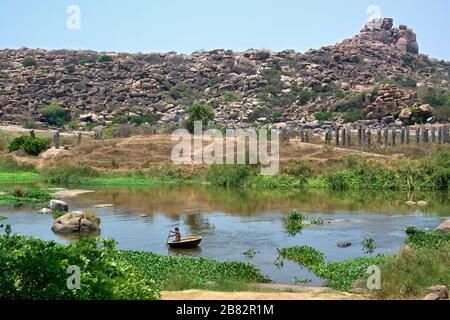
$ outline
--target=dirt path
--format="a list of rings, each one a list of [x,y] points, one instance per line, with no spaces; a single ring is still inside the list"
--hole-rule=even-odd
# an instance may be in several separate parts
[[[270,284],[255,284],[255,291],[235,292],[224,292],[201,290],[171,291],[165,291],[161,292],[161,299],[164,300],[358,300],[367,299],[366,297],[349,293],[336,291],[332,289],[324,287],[312,287],[292,285]]]
[[[164,300],[360,300],[364,298],[362,296],[352,295],[348,293],[324,292],[247,292],[220,292],[200,290],[186,290],[188,291],[166,292],[161,292],[161,299]]]

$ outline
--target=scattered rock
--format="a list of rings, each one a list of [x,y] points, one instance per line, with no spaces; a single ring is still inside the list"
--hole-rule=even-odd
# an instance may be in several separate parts
[[[450,219],[447,220],[442,223],[437,227],[436,227],[434,231],[436,231],[450,233]]]
[[[68,205],[66,202],[59,200],[51,200],[49,204],[49,209],[53,211],[68,211]]]
[[[426,201],[425,201],[421,200],[423,201],[419,201],[418,200],[417,205],[422,207],[427,206],[428,206],[428,202]]]
[[[337,242],[337,246],[340,248],[346,248],[351,246],[351,242],[347,241],[342,241],[338,243]]]
[[[449,292],[448,288],[444,285],[438,285],[430,287],[427,290],[427,296],[422,300],[447,300],[449,297]]]
[[[104,208],[113,207],[116,205],[112,204],[101,204],[99,205],[95,205],[94,208]]]
[[[38,211],[39,214],[52,214],[53,212],[54,211],[48,208],[44,208]]]
[[[409,206],[413,206],[417,205],[417,202],[413,201],[407,201],[405,204]]]
[[[352,288],[348,291],[349,293],[358,294],[363,294],[366,292],[367,286],[367,280],[364,278],[360,278],[356,280],[352,286]]]

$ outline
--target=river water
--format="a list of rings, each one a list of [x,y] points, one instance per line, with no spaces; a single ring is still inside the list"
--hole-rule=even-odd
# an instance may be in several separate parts
[[[285,260],[281,268],[273,262],[278,256],[277,249],[305,244],[324,252],[327,261],[343,260],[365,255],[361,242],[365,238],[375,239],[375,253],[393,254],[398,251],[404,240],[406,227],[410,225],[431,230],[450,216],[449,192],[437,193],[416,193],[412,194],[375,192],[295,191],[227,190],[205,186],[168,185],[142,188],[104,188],[72,198],[66,198],[71,210],[81,210],[103,204],[114,204],[114,207],[93,209],[101,219],[101,236],[116,239],[119,249],[148,251],[168,255],[181,255],[210,258],[222,261],[237,260],[251,263],[277,283],[293,284],[293,278],[306,278],[311,280],[310,285],[321,286],[322,281],[295,263]],[[65,243],[70,241],[59,237],[51,231],[52,217],[36,213],[41,208],[30,206],[1,206],[0,215],[9,218],[2,222],[12,225],[13,232]],[[308,218],[322,217],[325,225],[308,227],[295,236],[289,236],[284,227],[284,220],[289,210],[295,208],[302,210]],[[204,239],[198,248],[185,251],[172,250],[166,246],[168,231],[178,226],[183,235],[200,235]],[[429,206],[420,208],[404,205],[408,199],[429,201]],[[336,246],[339,241],[349,241],[353,244],[344,250]],[[251,259],[242,253],[250,248],[258,253]]]

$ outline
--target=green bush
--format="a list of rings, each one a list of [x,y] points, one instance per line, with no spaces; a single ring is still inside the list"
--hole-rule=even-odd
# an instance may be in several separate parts
[[[210,78],[208,81],[208,85],[209,87],[213,87],[214,86],[220,82],[220,79],[219,78],[214,76],[215,77]]]
[[[331,111],[336,112],[345,112],[350,111],[354,109],[358,109],[360,110],[364,108],[365,106],[365,101],[364,103],[365,95],[366,93],[357,92],[353,92],[348,94],[343,98],[338,100],[331,106]]]
[[[23,146],[24,151],[28,154],[30,155],[37,156],[43,152],[49,149],[51,145],[51,141],[50,139],[40,138],[31,138],[33,139],[28,139]]]
[[[114,249],[116,244],[111,240],[82,239],[67,246],[50,241],[45,241],[17,235],[11,235],[11,230],[8,225],[5,229],[5,234],[0,237],[0,268],[2,275],[0,279],[0,300],[65,300],[69,299],[82,300],[144,299],[159,299],[159,290],[154,281],[145,277],[133,267],[117,257],[117,253]],[[80,290],[70,290],[67,285],[69,266],[77,266],[81,269]]]
[[[26,57],[22,62],[22,66],[25,67],[36,66],[37,64],[36,60],[32,57]]]
[[[239,101],[239,97],[237,93],[229,91],[226,91],[222,96],[224,101],[227,102],[232,102]]]
[[[83,66],[89,64],[95,64],[97,61],[97,59],[93,57],[84,57],[79,59],[78,63]]]
[[[155,116],[151,115],[140,116],[138,115],[134,115],[130,117],[130,122],[135,125],[138,126],[147,123],[151,125],[155,124],[157,120]]]
[[[345,123],[352,123],[360,120],[364,120],[365,118],[365,112],[362,110],[356,109],[354,109],[350,111],[344,113],[342,117]]]
[[[98,60],[99,64],[100,63],[112,62],[113,61],[113,57],[109,55],[102,55]]]
[[[202,123],[203,128],[207,127],[210,121],[214,120],[214,112],[212,108],[206,105],[196,104],[194,104],[186,110],[189,116],[187,120],[186,121],[186,127],[192,134],[194,131],[194,122],[199,121],[203,122]]]
[[[12,141],[10,143],[8,147],[8,151],[11,152],[19,150],[19,149],[23,149],[27,154],[35,156],[50,148],[51,143],[50,139],[40,138],[33,138],[29,136],[24,135],[16,138]]]
[[[331,112],[318,112],[314,114],[316,115],[315,116],[316,120],[321,121],[328,121],[332,120],[333,116]]]
[[[54,102],[49,105],[41,109],[41,111],[42,117],[44,121],[51,125],[55,125],[59,127],[60,127],[67,123],[71,120],[70,115],[67,110],[60,106],[57,102]]]
[[[247,165],[212,165],[209,171],[206,176],[207,181],[216,186],[231,188],[239,188],[243,187],[248,181],[250,177],[254,174],[252,168]]]
[[[94,178],[99,176],[99,173],[95,170],[89,167],[83,166],[73,166],[68,164],[64,164],[60,166],[55,168],[47,168],[41,172],[41,177],[44,183],[55,185],[63,185],[67,186],[82,183],[83,179],[88,178]]]
[[[297,85],[293,85],[292,88],[291,88],[297,99],[300,105],[304,105],[310,101],[314,96],[315,95],[312,91],[308,89]]]
[[[417,82],[414,80],[410,78],[403,80],[402,84],[407,87],[412,88],[416,88],[417,86]]]
[[[28,129],[35,129],[37,128],[37,124],[33,121],[26,121],[22,126],[23,128]]]

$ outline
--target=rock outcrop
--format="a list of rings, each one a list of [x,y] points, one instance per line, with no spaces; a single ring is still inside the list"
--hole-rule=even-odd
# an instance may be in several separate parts
[[[66,234],[76,233],[88,235],[94,233],[98,233],[100,230],[99,226],[101,221],[95,217],[84,214],[86,213],[74,211],[66,214],[56,219],[52,225],[52,229],[55,233]]]
[[[450,219],[447,220],[442,223],[437,227],[436,228],[434,231],[436,231],[450,233]]]
[[[414,92],[403,85],[405,81],[425,87],[437,87],[448,91],[450,62],[431,60],[426,56],[420,55],[415,33],[405,25],[394,29],[392,19],[373,20],[365,26],[357,36],[334,45],[302,53],[289,50],[274,52],[263,50],[250,50],[243,52],[235,52],[224,50],[187,54],[165,53],[133,54],[108,53],[109,59],[101,59],[102,53],[83,50],[53,50],[49,51],[38,49],[0,50],[0,123],[21,124],[27,121],[43,121],[41,109],[56,100],[69,112],[73,120],[79,121],[81,128],[92,122],[103,124],[133,115],[153,116],[161,123],[177,124],[185,120],[187,107],[193,102],[206,103],[214,108],[217,122],[230,127],[246,127],[263,118],[272,122],[285,122],[288,127],[315,121],[314,112],[329,110],[342,95],[371,90],[377,85],[386,81],[402,85],[385,89],[390,96],[379,95],[371,98],[379,100],[373,106],[370,100],[361,107],[367,110],[368,119],[378,119],[387,116],[398,116],[401,107],[420,102]],[[31,58],[35,63],[28,65],[23,64],[26,58]],[[436,84],[436,79],[442,79],[442,83]]]

